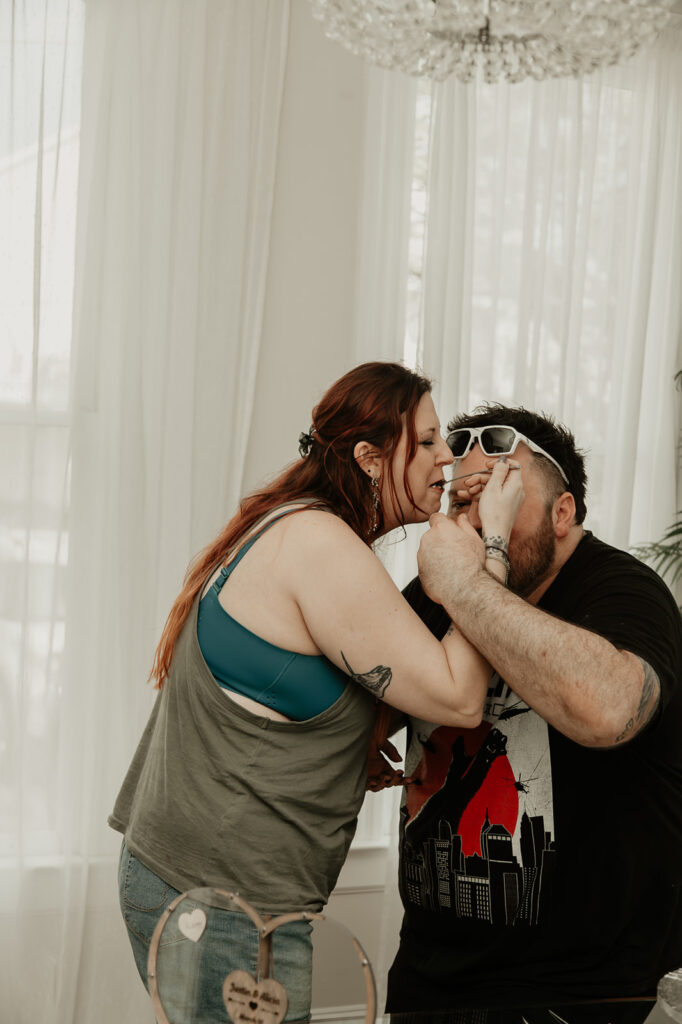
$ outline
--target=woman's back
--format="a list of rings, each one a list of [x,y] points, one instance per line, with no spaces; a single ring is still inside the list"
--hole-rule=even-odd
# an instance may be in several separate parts
[[[253,711],[280,720],[302,720],[313,717],[333,704],[349,683],[348,676],[321,655],[312,641],[291,591],[291,580],[284,567],[285,558],[277,558],[284,548],[296,544],[292,555],[299,570],[307,552],[282,528],[269,546],[265,541],[286,522],[286,517],[302,512],[278,509],[247,536],[225,566],[212,575],[199,605],[197,630],[201,652],[216,680],[230,698]]]

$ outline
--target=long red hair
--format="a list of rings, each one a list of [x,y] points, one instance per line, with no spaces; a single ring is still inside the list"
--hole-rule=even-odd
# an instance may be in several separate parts
[[[181,591],[171,609],[156,652],[150,677],[159,689],[168,675],[176,642],[198,594],[213,571],[225,562],[230,551],[258,520],[277,507],[301,499],[326,507],[344,520],[365,543],[370,544],[377,531],[372,529],[373,503],[368,478],[357,465],[353,452],[358,441],[368,441],[380,451],[394,511],[399,523],[405,520],[399,504],[392,473],[393,456],[404,427],[408,434],[403,484],[409,500],[414,504],[407,477],[407,469],[417,450],[418,443],[414,423],[416,408],[422,396],[432,389],[427,378],[397,363],[376,361],[362,364],[349,371],[331,386],[313,411],[312,424],[314,438],[308,454],[291,465],[266,487],[244,498],[237,512],[212,543],[200,552],[190,565]]]

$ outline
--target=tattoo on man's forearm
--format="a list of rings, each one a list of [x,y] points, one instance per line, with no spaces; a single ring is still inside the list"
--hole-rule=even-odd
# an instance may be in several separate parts
[[[660,697],[660,682],[656,674],[650,665],[642,659],[639,659],[643,670],[643,681],[641,694],[636,716],[636,720],[640,728],[647,724],[651,719],[657,708]]]
[[[615,738],[618,743],[626,738],[631,731],[639,732],[651,720],[657,708],[660,697],[660,681],[652,668],[644,659],[638,658],[643,669],[643,680],[639,703],[634,719],[630,718],[621,733]]]
[[[616,742],[620,742],[625,739],[627,735],[632,729],[634,725],[634,719],[630,718],[626,724],[623,730],[616,738]]]
[[[392,679],[392,670],[388,667],[379,665],[367,672],[363,673],[356,673],[351,667],[342,650],[341,655],[351,678],[377,697],[382,699]]]

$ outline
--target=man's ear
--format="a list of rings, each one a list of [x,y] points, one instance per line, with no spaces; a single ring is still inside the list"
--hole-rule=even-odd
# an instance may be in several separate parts
[[[377,448],[369,442],[361,441],[356,443],[353,452],[355,460],[362,471],[373,477],[379,477],[381,472],[381,455]]]
[[[575,518],[576,510],[574,497],[570,492],[566,491],[559,496],[554,503],[552,510],[552,514],[555,537],[562,538],[567,535],[571,527],[575,522]]]

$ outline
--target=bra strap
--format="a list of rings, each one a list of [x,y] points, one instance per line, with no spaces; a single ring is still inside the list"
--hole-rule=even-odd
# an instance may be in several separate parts
[[[274,517],[245,542],[228,566],[223,566],[220,571],[220,575],[216,579],[211,588],[218,595],[222,588],[234,569],[259,537],[271,527],[275,523],[279,520],[299,510],[300,509],[290,509]],[[310,506],[302,506],[302,508],[306,508]]]

